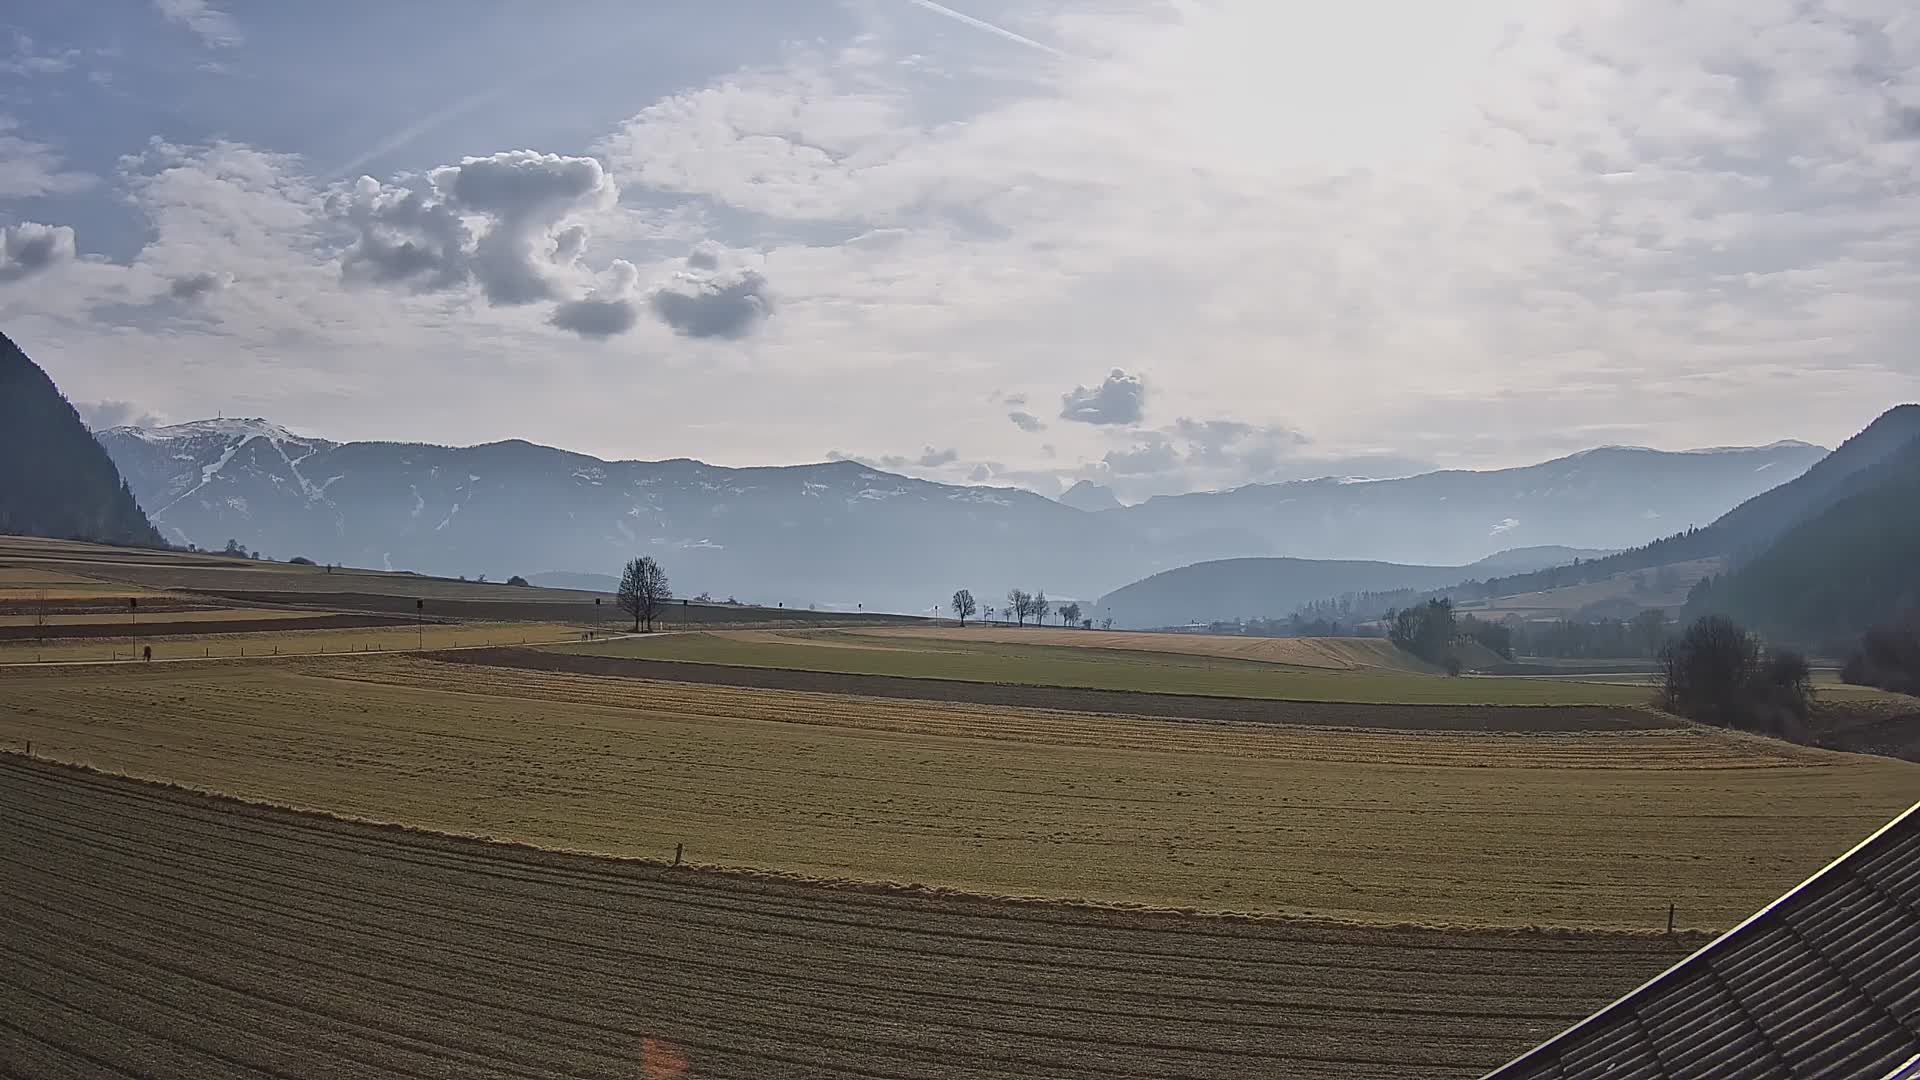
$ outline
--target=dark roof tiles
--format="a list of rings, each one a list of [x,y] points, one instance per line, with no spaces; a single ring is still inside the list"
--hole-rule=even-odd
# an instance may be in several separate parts
[[[1920,856],[1919,804],[1799,887],[1647,984],[1490,1076],[1495,1080],[1920,1080]]]

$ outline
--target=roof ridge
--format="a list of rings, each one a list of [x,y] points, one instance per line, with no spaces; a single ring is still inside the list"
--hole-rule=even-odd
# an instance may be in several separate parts
[[[1683,971],[1743,933],[1828,877],[1846,873],[1844,866],[1883,839],[1910,824],[1920,831],[1920,802],[1916,802],[1800,883],[1731,928],[1656,975],[1585,1018],[1508,1062],[1488,1072],[1482,1080],[1488,1080],[1528,1064],[1588,1030],[1612,1020],[1623,1012],[1638,1017],[1633,999],[1671,979],[1682,977]]]

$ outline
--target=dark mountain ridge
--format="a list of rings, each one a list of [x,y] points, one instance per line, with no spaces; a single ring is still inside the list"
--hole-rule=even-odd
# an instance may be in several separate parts
[[[49,377],[9,338],[0,334],[0,533],[42,536],[135,546],[164,546],[111,459]]]

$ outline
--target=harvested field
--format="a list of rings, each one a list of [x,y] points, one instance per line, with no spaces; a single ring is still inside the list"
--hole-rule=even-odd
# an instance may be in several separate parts
[[[616,608],[610,596],[597,606],[591,594],[573,594],[543,590],[516,589],[514,598],[464,598],[426,593],[428,612],[437,617],[467,620],[560,622],[596,626],[615,632],[631,630],[631,620]],[[676,630],[688,626],[878,626],[915,621],[899,616],[862,616],[794,610],[676,603],[667,606],[655,625],[660,630]],[[267,604],[412,614],[416,595],[397,593],[303,592],[209,589],[202,594],[235,604]]]
[[[578,1077],[821,1080],[1002,1080],[1010,1076],[1095,1080],[1202,1080],[1476,1076],[1658,971],[1699,940],[1684,936],[1463,932],[1355,927],[1303,921],[1241,921],[825,888],[488,845],[247,806],[0,754],[0,900],[9,916],[0,922],[0,1071],[41,1080],[116,1075],[185,1080],[290,1076]]]
[[[311,613],[275,608],[236,608],[201,606],[183,610],[162,612],[164,618],[156,621],[183,623],[247,623],[264,620],[308,619],[324,613]],[[46,617],[49,627],[70,627],[103,624],[125,631],[129,623],[129,612],[124,604],[109,612],[52,613]],[[0,627],[35,626],[35,616],[31,614],[0,615]],[[139,611],[142,628],[146,626],[150,608],[143,604]]]
[[[985,642],[1115,650],[1229,658],[1303,668],[1345,671],[1375,669],[1433,674],[1437,670],[1378,638],[1276,638],[1125,631],[977,626],[964,628],[945,626],[901,628],[865,632],[867,637],[932,642]]]
[[[124,628],[89,639],[53,640],[42,646],[28,633],[0,630],[0,665],[130,660],[150,646],[157,661],[273,655],[290,656],[327,653],[395,652],[515,645],[576,639],[583,633],[575,627],[533,623],[427,623],[420,631],[408,620],[345,614],[314,619],[290,619],[285,625],[250,623],[229,633],[204,624],[142,625],[137,639],[131,639]]]
[[[887,676],[642,659],[597,654],[569,648],[505,648],[460,655],[454,662],[541,671],[858,696],[1203,720],[1399,730],[1514,732],[1630,730],[1676,726],[1675,718],[1645,707],[1570,705],[1390,705],[1332,701],[1243,698]]]
[[[906,678],[1257,699],[1382,704],[1631,705],[1648,703],[1651,694],[1643,687],[1542,679],[1450,678],[1401,670],[1291,667],[1277,663],[1220,656],[930,637],[925,639],[869,630],[807,631],[811,644],[799,643],[800,634],[706,632],[566,645],[564,651],[585,655]]]
[[[95,616],[56,617],[43,627],[27,623],[0,623],[0,642],[67,641],[78,639],[117,639],[126,643],[134,638],[150,644],[154,638],[203,637],[226,635],[248,636],[289,631],[308,631],[413,625],[397,616],[325,613],[293,614],[283,611],[237,612],[238,618],[222,618],[223,611],[165,613],[132,627],[124,612],[112,620]]]
[[[1171,908],[1306,913],[1397,923],[1661,927],[1672,901],[1684,926],[1723,927],[1781,893],[1916,797],[1920,766],[1692,728],[1520,735],[1385,732],[1186,722],[558,675],[411,659],[371,658],[108,667],[88,670],[86,679],[32,667],[0,671],[0,739],[52,758],[294,806],[565,849],[660,858],[684,842],[690,861],[823,878],[930,883],[983,894],[1070,897]]]

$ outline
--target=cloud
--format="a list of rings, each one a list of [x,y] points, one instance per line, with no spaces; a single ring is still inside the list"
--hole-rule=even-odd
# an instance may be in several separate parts
[[[33,222],[23,222],[17,225],[0,228],[0,283],[13,282],[51,268],[60,263],[72,261],[76,254],[74,230],[66,226],[51,226]]]
[[[154,413],[143,411],[131,402],[119,400],[103,400],[90,402],[75,402],[74,407],[89,430],[98,431],[120,426],[155,427],[162,424],[162,419]]]
[[[63,170],[61,157],[52,146],[18,134],[19,124],[14,118],[0,114],[0,199],[25,198],[79,191],[95,185],[99,180],[90,174]]]
[[[633,295],[639,272],[630,261],[615,259],[606,276],[606,281],[583,298],[558,305],[549,320],[551,325],[577,334],[584,338],[603,340],[629,331],[636,325],[638,318],[638,305]]]
[[[718,250],[703,246],[688,257],[686,269],[675,273],[671,281],[656,290],[649,301],[655,315],[680,335],[696,338],[739,338],[748,335],[772,312],[773,305],[766,278],[755,270],[721,270]]]
[[[230,15],[214,7],[205,0],[154,0],[154,6],[163,18],[186,28],[200,37],[203,43],[211,47],[233,47],[242,43],[243,37],[238,25]]]
[[[173,299],[181,301],[195,301],[231,285],[232,276],[203,271],[172,277],[168,287],[168,293]]]
[[[1008,418],[1015,426],[1028,433],[1034,433],[1045,429],[1047,425],[1036,416],[1024,410],[1016,409],[1008,412]]]
[[[1183,458],[1166,436],[1157,432],[1144,432],[1139,443],[1130,448],[1106,452],[1102,460],[1107,469],[1120,476],[1135,476],[1161,474],[1174,471],[1182,465]]]
[[[975,484],[984,483],[992,479],[995,473],[985,462],[975,465],[968,475],[968,481]]]
[[[38,50],[32,37],[15,29],[12,34],[13,49],[10,55],[0,59],[0,74],[27,77],[57,74],[67,71],[80,55],[79,50],[69,49],[42,52]]]
[[[466,159],[390,185],[365,177],[334,190],[326,200],[327,213],[356,230],[359,237],[340,262],[344,280],[375,284],[403,284],[420,291],[454,288],[475,281],[489,304],[513,306],[549,299],[556,295],[555,275],[579,259],[587,239],[584,225],[562,225],[573,215],[613,205],[618,190],[595,159],[525,151],[510,151]]]
[[[1142,415],[1146,387],[1140,377],[1129,375],[1116,367],[1098,387],[1076,386],[1074,390],[1062,396],[1061,419],[1096,425],[1138,424]]]
[[[917,464],[922,467],[929,468],[943,466],[957,461],[959,456],[958,452],[955,448],[937,449],[928,445],[918,459]]]

